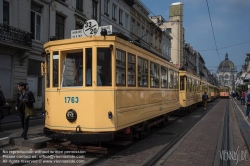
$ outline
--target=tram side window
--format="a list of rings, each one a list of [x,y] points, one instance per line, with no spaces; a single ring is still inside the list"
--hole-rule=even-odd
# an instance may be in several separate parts
[[[118,49],[116,51],[116,85],[121,86],[125,86],[126,84],[125,85],[126,79],[126,52]]]
[[[165,67],[161,66],[161,76],[162,74],[161,79],[162,83],[161,81],[161,87],[163,88],[167,88],[168,86],[168,69]]]
[[[97,86],[112,86],[112,63],[111,52],[109,48],[97,48],[97,66],[98,72],[97,76],[101,81],[102,82],[98,82]],[[98,81],[98,78],[97,79]]]
[[[159,87],[159,65],[155,63],[151,62],[150,63],[150,86],[153,87]]]
[[[73,86],[83,86],[83,52],[81,51],[82,52],[71,53],[67,53],[63,62],[62,86],[64,87]]]
[[[145,58],[138,57],[138,86],[142,86],[147,87],[148,85],[148,60],[144,59]]]
[[[169,88],[171,89],[175,88],[173,87],[174,85],[174,75],[173,70],[170,69],[169,72]]]
[[[135,62],[136,63],[135,59],[135,55],[128,53],[128,72],[127,70],[128,78],[128,86],[134,86],[136,85],[135,81],[136,77],[135,73],[136,71],[135,64],[136,66]]]
[[[53,87],[58,87],[58,69],[59,65],[58,67],[59,52],[57,51],[55,52],[53,52]]]
[[[185,77],[184,76],[180,76],[180,90],[185,90]]]
[[[86,64],[85,62],[86,66],[85,64],[86,70],[85,68],[86,74],[86,79],[85,77],[86,83],[85,82],[86,86],[92,86],[92,48],[86,48],[85,51],[85,55],[86,61],[85,59]]]
[[[47,54],[46,57],[47,68],[46,71],[47,71],[46,82],[47,87],[50,87],[50,54]]]
[[[178,89],[178,73],[176,72],[174,72],[174,89]]]

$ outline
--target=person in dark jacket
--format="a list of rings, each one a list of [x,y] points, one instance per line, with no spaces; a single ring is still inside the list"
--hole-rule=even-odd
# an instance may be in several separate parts
[[[204,109],[206,109],[208,97],[207,92],[203,92],[205,93],[202,95],[202,100]]]
[[[6,100],[2,91],[1,90],[1,84],[0,86],[0,132],[4,132],[3,131],[1,127],[1,119],[5,118],[4,117],[3,108],[4,104],[9,105],[6,101]]]
[[[18,85],[18,89],[19,91],[18,96],[16,101],[16,105],[15,109],[19,111],[20,115],[21,122],[23,130],[23,132],[21,136],[25,140],[27,140],[27,134],[29,126],[29,117],[25,117],[25,107],[33,108],[33,104],[35,101],[35,100],[32,96],[30,91],[26,90],[26,83],[20,82]]]

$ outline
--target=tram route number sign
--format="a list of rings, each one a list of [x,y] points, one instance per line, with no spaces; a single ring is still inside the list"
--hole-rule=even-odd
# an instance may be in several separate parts
[[[85,32],[84,34],[83,29],[78,29],[80,30],[72,30],[71,33],[71,38],[77,38],[86,37]],[[100,26],[97,32],[94,36],[101,36],[101,31],[102,29],[106,29],[107,31],[108,36],[110,34],[112,34],[112,25],[107,25],[109,26]]]

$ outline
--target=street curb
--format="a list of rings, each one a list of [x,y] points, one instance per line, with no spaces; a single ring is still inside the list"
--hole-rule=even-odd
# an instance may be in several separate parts
[[[234,110],[236,114],[237,120],[239,122],[237,122],[241,132],[244,140],[246,144],[246,146],[249,152],[250,152],[250,136],[245,127],[245,126],[249,126],[248,125],[246,121],[242,116],[240,112],[241,110],[242,109],[238,107],[238,108],[235,108],[235,105],[237,105],[237,103],[235,103],[234,108]],[[237,111],[235,110],[237,109]]]
[[[44,136],[37,139],[33,140],[23,140],[23,138],[19,137],[10,137],[9,140],[9,144],[11,145],[15,145],[24,147],[28,147],[34,149],[40,149],[46,147],[46,142],[50,141],[51,139],[52,138],[48,138]]]

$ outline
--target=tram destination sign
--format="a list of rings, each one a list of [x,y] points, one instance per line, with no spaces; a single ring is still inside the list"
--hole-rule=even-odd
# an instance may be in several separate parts
[[[83,29],[79,29],[77,30],[72,30],[71,33],[71,38],[79,38],[88,36],[83,32]],[[102,29],[106,29],[107,31],[108,36],[110,34],[112,34],[112,25],[108,25],[106,26],[100,26],[98,29],[97,33],[94,35],[92,36],[101,36],[101,31]]]

